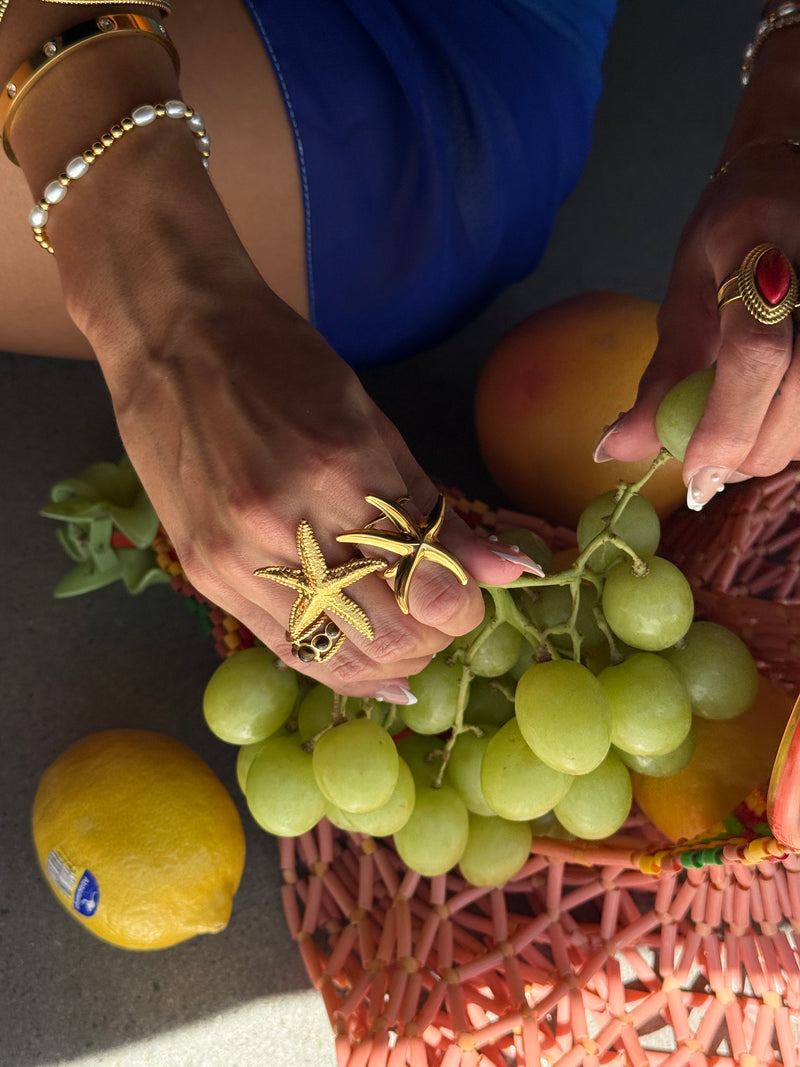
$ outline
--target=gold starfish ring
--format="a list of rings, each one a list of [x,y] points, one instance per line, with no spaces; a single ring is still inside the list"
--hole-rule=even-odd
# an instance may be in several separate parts
[[[362,530],[348,531],[338,536],[337,541],[364,545],[398,554],[401,558],[383,571],[383,577],[395,580],[394,590],[398,605],[403,613],[408,614],[408,593],[410,582],[420,562],[426,559],[443,566],[452,572],[464,586],[470,577],[456,557],[438,544],[435,539],[444,521],[446,504],[444,496],[440,494],[436,504],[428,516],[419,523],[415,523],[400,506],[408,500],[390,502],[374,496],[367,496],[365,501],[381,511],[382,515],[371,522]],[[376,530],[376,524],[385,519],[391,520],[397,531]]]
[[[315,637],[321,630],[331,635],[328,613],[349,624],[359,634],[371,640],[375,636],[367,614],[342,591],[364,576],[387,566],[383,560],[359,558],[329,569],[309,522],[302,520],[298,526],[296,543],[301,565],[300,569],[272,566],[255,569],[254,574],[295,590],[298,595],[291,609],[288,627],[293,653],[304,661],[312,660],[320,661],[334,655],[346,637],[342,632],[333,636],[335,640],[325,642],[323,646],[316,646]]]

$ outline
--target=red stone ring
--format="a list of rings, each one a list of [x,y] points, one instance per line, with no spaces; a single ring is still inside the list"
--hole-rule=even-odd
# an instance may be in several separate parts
[[[717,292],[717,303],[719,312],[729,303],[741,299],[749,312],[757,321],[768,325],[777,324],[792,313],[797,306],[798,280],[792,265],[780,249],[770,244],[762,244],[753,248],[744,258],[738,270],[723,281]]]

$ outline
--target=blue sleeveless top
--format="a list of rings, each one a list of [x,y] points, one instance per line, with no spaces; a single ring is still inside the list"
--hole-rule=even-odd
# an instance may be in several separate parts
[[[433,346],[475,316],[504,288],[532,271],[544,250],[557,209],[577,181],[590,146],[592,120],[601,89],[601,64],[616,0],[352,0],[245,0],[274,66],[294,132],[304,197],[306,253],[312,321],[344,359],[356,366],[395,359]]]

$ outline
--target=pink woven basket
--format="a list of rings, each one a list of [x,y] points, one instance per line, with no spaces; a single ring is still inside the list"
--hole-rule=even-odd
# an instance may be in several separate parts
[[[340,832],[324,821],[303,837],[280,841],[286,919],[331,1019],[340,1067],[495,1067],[546,1065],[716,1065],[800,1064],[800,857],[771,836],[763,791],[749,795],[731,816],[698,840],[672,845],[637,810],[614,838],[593,844],[536,837],[529,860],[513,881],[500,888],[475,888],[455,873],[426,879],[403,867],[390,841]],[[699,615],[722,622],[746,639],[765,674],[794,693],[800,686],[800,466],[772,478],[731,488],[699,515],[682,512],[666,523],[660,552],[678,562],[694,588]],[[509,511],[494,511],[450,493],[452,505],[474,525],[489,530],[529,525],[557,549],[574,543],[573,533]],[[226,656],[253,639],[236,621],[213,608],[216,645]],[[160,542],[161,561],[180,590],[201,600],[187,585],[167,541]]]

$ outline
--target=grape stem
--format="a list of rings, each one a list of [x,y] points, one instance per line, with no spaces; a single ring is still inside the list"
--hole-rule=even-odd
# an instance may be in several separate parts
[[[457,698],[456,715],[447,740],[444,747],[440,752],[441,764],[432,783],[433,788],[440,788],[442,784],[446,766],[456,740],[462,733],[472,731],[473,727],[464,724],[464,714],[468,703],[470,687],[474,676],[465,661],[462,665],[462,671]]]

